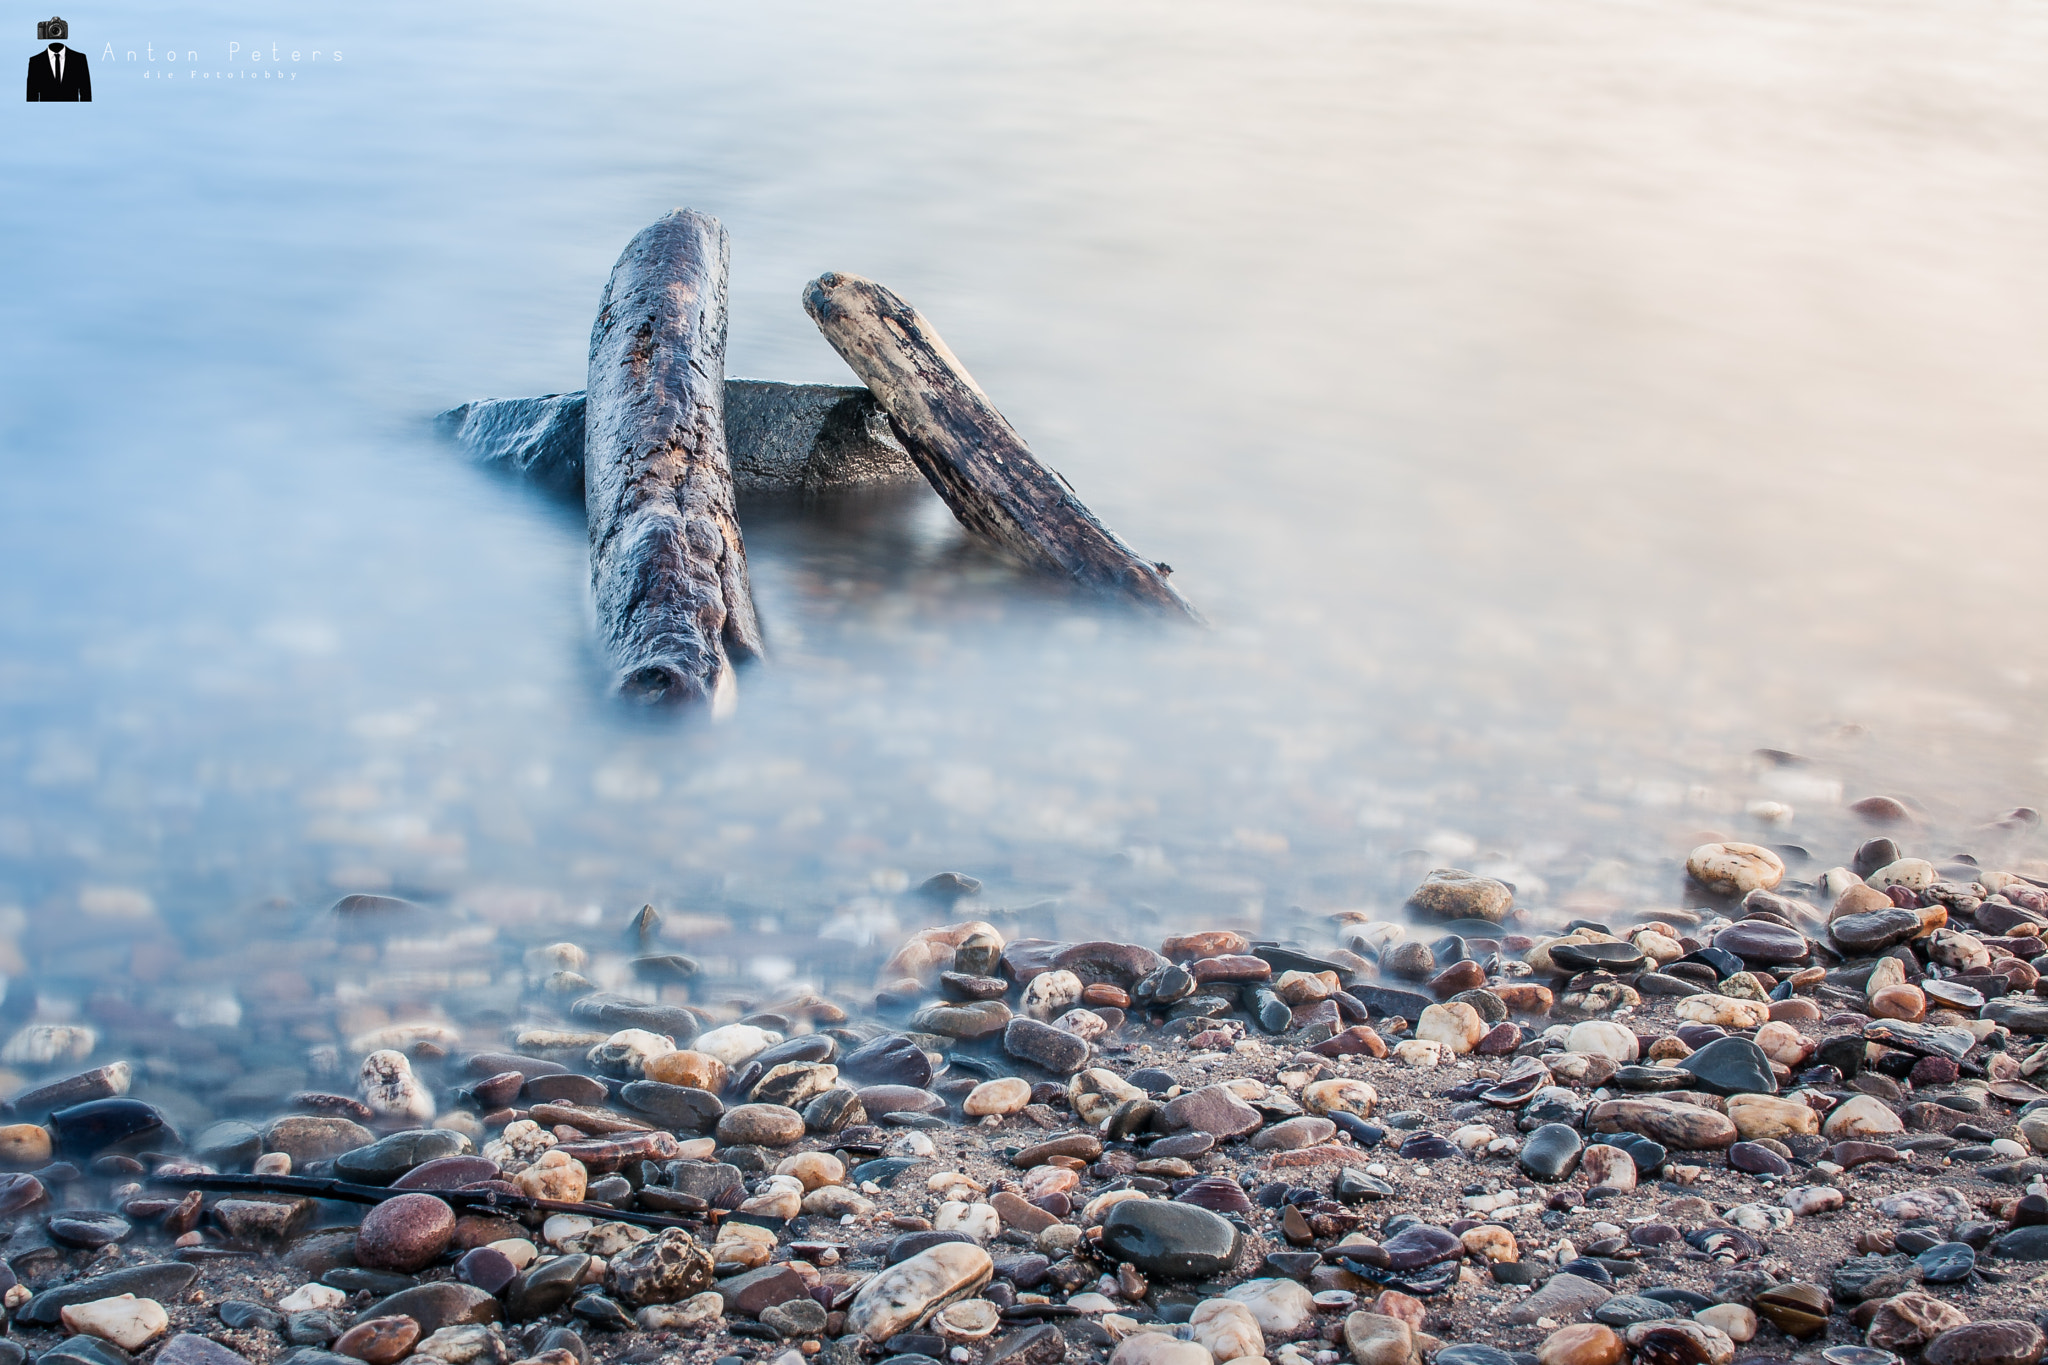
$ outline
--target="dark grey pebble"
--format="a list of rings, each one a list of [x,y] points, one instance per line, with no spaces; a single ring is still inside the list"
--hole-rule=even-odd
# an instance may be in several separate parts
[[[1539,1181],[1554,1182],[1567,1178],[1577,1167],[1583,1146],[1582,1140],[1576,1130],[1564,1124],[1546,1124],[1529,1135],[1517,1156],[1518,1165],[1526,1173]]]
[[[1940,1244],[1919,1254],[1916,1261],[1924,1281],[1931,1284],[1946,1284],[1967,1281],[1976,1264],[1976,1252],[1961,1241]]]
[[[282,1315],[266,1306],[246,1300],[226,1299],[216,1304],[216,1312],[223,1324],[232,1329],[245,1330],[251,1329],[278,1331],[283,1325]]]

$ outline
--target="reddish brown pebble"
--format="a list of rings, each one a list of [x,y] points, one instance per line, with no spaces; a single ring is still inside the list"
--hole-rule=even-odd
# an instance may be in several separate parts
[[[1959,1078],[1960,1072],[1958,1064],[1948,1056],[1933,1055],[1922,1057],[1913,1067],[1908,1078],[1916,1086],[1933,1086],[1953,1083]]]
[[[1482,1055],[1496,1056],[1511,1054],[1521,1045],[1522,1037],[1519,1027],[1511,1023],[1502,1023],[1491,1027],[1475,1046],[1475,1052]]]
[[[370,1319],[351,1328],[336,1339],[331,1349],[336,1354],[362,1360],[372,1365],[388,1365],[405,1358],[420,1335],[420,1324],[410,1317],[398,1315]]]
[[[1323,1042],[1311,1046],[1307,1051],[1319,1057],[1334,1057],[1352,1055],[1367,1055],[1377,1058],[1384,1058],[1388,1052],[1387,1044],[1371,1026],[1360,1024],[1344,1029]]]
[[[187,1193],[177,1206],[166,1214],[163,1224],[164,1233],[174,1239],[194,1230],[197,1226],[203,1214],[203,1193],[195,1190]]]
[[[1272,976],[1272,967],[1261,958],[1241,955],[1228,955],[1195,960],[1187,965],[1188,972],[1199,983],[1264,981]]]
[[[1096,983],[1084,987],[1080,1002],[1087,1007],[1112,1007],[1126,1010],[1130,1004],[1129,994],[1120,987],[1107,983]]]
[[[1872,1162],[1899,1162],[1905,1160],[1904,1154],[1887,1145],[1862,1141],[1845,1141],[1835,1145],[1830,1154],[1832,1160],[1846,1170]]]
[[[1427,989],[1440,1000],[1446,1000],[1464,991],[1483,987],[1487,979],[1484,970],[1477,962],[1468,959],[1451,964],[1428,981]]]
[[[1548,1014],[1553,1006],[1553,995],[1548,987],[1527,983],[1500,984],[1491,989],[1511,1013],[1522,1013],[1538,1015]]]
[[[1208,931],[1167,938],[1162,944],[1161,952],[1172,962],[1185,962],[1203,958],[1241,955],[1249,951],[1250,941],[1241,934],[1231,931]]]
[[[1856,801],[1849,806],[1850,811],[1872,824],[1892,824],[1908,822],[1913,818],[1910,809],[1902,802],[1894,798],[1883,796],[1872,796]]]
[[[1819,1007],[1811,1000],[1794,998],[1772,1002],[1770,1006],[1770,1020],[1778,1022],[1814,1022],[1821,1018]]]
[[[519,1071],[505,1071],[477,1082],[470,1090],[480,1107],[486,1110],[495,1110],[505,1107],[518,1097],[524,1083],[524,1077]]]
[[[411,1273],[426,1268],[447,1248],[455,1227],[455,1214],[447,1203],[430,1193],[404,1194],[373,1206],[364,1217],[356,1237],[357,1263],[369,1268]]]

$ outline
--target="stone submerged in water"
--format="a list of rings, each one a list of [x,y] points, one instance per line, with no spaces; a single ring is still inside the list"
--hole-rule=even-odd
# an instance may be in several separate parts
[[[1687,870],[1694,880],[1711,893],[1731,897],[1742,896],[1753,890],[1772,890],[1782,880],[1785,870],[1783,860],[1770,849],[1748,843],[1727,842],[1703,844],[1692,850],[1687,860]]]
[[[388,1186],[411,1170],[428,1162],[448,1157],[467,1155],[474,1151],[473,1141],[464,1134],[447,1129],[415,1129],[392,1134],[373,1143],[347,1151],[335,1158],[335,1173],[338,1178],[358,1183]]]
[[[356,1237],[356,1260],[365,1267],[408,1273],[417,1272],[433,1262],[447,1247],[454,1233],[455,1213],[446,1202],[428,1193],[410,1193],[375,1204],[364,1216]]]
[[[1712,946],[1735,955],[1748,965],[1770,966],[1803,960],[1810,950],[1805,938],[1799,931],[1766,919],[1750,919],[1736,922],[1715,935]]]
[[[1114,1206],[1101,1223],[1101,1252],[1117,1260],[1127,1261],[1144,1274],[1172,1279],[1193,1279],[1225,1274],[1238,1258],[1243,1236],[1233,1224],[1216,1214],[1190,1204],[1147,1199],[1122,1202]]]
[[[1408,907],[1426,916],[1438,920],[1478,919],[1496,925],[1504,921],[1513,904],[1513,891],[1503,882],[1456,869],[1438,869],[1431,872],[1409,897]]]
[[[1087,1064],[1092,1049],[1087,1041],[1073,1034],[1033,1019],[1020,1017],[1009,1020],[1003,1031],[1003,1049],[1011,1056],[1038,1066],[1056,1075],[1071,1075]]]

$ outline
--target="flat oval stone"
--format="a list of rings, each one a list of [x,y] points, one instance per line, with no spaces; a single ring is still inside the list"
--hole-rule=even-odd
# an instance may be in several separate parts
[[[1555,943],[1548,950],[1552,963],[1569,972],[1603,970],[1617,972],[1633,971],[1646,964],[1646,956],[1639,948],[1627,943],[1594,942],[1590,943]]]
[[[459,1279],[488,1293],[495,1294],[500,1292],[517,1277],[517,1269],[508,1256],[488,1246],[470,1249],[457,1262],[455,1272]]]
[[[388,1186],[404,1173],[439,1158],[472,1154],[475,1145],[466,1135],[449,1129],[415,1129],[392,1134],[369,1145],[345,1152],[334,1159],[334,1172],[338,1178],[358,1183]]]
[[[680,1006],[656,1004],[613,993],[599,993],[579,999],[571,1006],[570,1013],[573,1019],[602,1025],[610,1030],[640,1029],[670,1037],[678,1048],[685,1048],[696,1039],[703,1026],[695,1014]]]
[[[1967,1281],[1976,1264],[1976,1251],[1965,1243],[1958,1241],[1942,1243],[1921,1253],[1916,1259],[1923,1281],[1932,1284],[1947,1284]]]
[[[423,1339],[445,1327],[493,1322],[499,1319],[499,1304],[496,1298],[473,1286],[452,1281],[438,1281],[402,1290],[375,1303],[356,1316],[354,1322],[358,1323],[385,1316],[407,1316],[419,1323]],[[568,1262],[581,1262],[573,1267],[579,1273],[587,1265],[588,1257],[562,1256],[548,1263],[552,1267]]]
[[[964,1296],[987,1282],[993,1273],[993,1260],[980,1247],[967,1243],[936,1246],[873,1277],[859,1291],[847,1311],[845,1330],[875,1343],[884,1342],[922,1320],[934,1307]],[[1198,1210],[1188,1210],[1203,1217],[1215,1217]]]
[[[1243,1236],[1234,1225],[1214,1213],[1191,1204],[1158,1200],[1131,1200],[1115,1205],[1103,1220],[1100,1247],[1107,1257],[1132,1263],[1141,1273],[1173,1279],[1203,1278],[1226,1273],[1238,1257]],[[1455,1236],[1452,1245],[1462,1248]]]
[[[1405,1228],[1382,1244],[1389,1268],[1396,1271],[1412,1270],[1461,1256],[1464,1249],[1460,1237],[1440,1227],[1418,1223]]]
[[[884,1257],[884,1265],[895,1265],[921,1254],[934,1247],[954,1243],[975,1244],[973,1238],[960,1231],[925,1230],[905,1233],[893,1239],[890,1243]]]
[[[1517,1356],[1501,1349],[1478,1343],[1460,1343],[1441,1348],[1433,1358],[1435,1365],[1519,1365]]]
[[[1748,1094],[1776,1095],[1778,1087],[1769,1059],[1755,1042],[1746,1037],[1728,1036],[1711,1042],[1680,1061],[1677,1068],[1693,1076],[1702,1088],[1719,1095]]]
[[[496,1163],[482,1156],[448,1156],[428,1161],[410,1170],[393,1182],[391,1188],[410,1190],[455,1190],[474,1183],[496,1179],[500,1173]]]
[[[1208,1132],[1193,1130],[1158,1139],[1145,1149],[1147,1156],[1155,1158],[1190,1158],[1203,1155],[1217,1146],[1217,1138]]]
[[[51,1239],[65,1246],[83,1249],[96,1249],[126,1239],[132,1230],[129,1223],[113,1212],[88,1210],[67,1210],[50,1216],[44,1221]]]
[[[749,1103],[727,1110],[717,1123],[717,1142],[722,1146],[750,1146],[785,1147],[799,1140],[806,1130],[802,1114],[783,1105]]]
[[[1636,1295],[1616,1295],[1594,1309],[1593,1316],[1596,1321],[1615,1327],[1625,1327],[1641,1322],[1672,1318],[1672,1306],[1662,1301]]]
[[[332,1344],[335,1354],[363,1361],[368,1365],[392,1365],[409,1354],[413,1345],[419,1338],[419,1324],[409,1317],[396,1316],[368,1320],[347,1330]]]
[[[446,1249],[455,1229],[455,1213],[446,1202],[429,1193],[409,1193],[375,1204],[364,1216],[356,1238],[356,1257],[361,1266],[410,1274],[426,1268]]]
[[[821,1033],[801,1034],[769,1047],[752,1059],[768,1070],[785,1063],[831,1063],[838,1051],[838,1044],[829,1034]]]
[[[1743,960],[1734,953],[1725,948],[1710,945],[1686,954],[1670,964],[1667,970],[1678,967],[1703,967],[1712,974],[1714,980],[1724,980],[1746,969]]]
[[[1417,1132],[1404,1139],[1398,1149],[1398,1155],[1407,1160],[1436,1161],[1448,1159],[1459,1154],[1459,1149],[1448,1138],[1433,1132]]]
[[[1722,1112],[1663,1099],[1612,1099],[1595,1105],[1587,1114],[1589,1131],[1604,1134],[1640,1133],[1669,1148],[1690,1151],[1722,1149],[1732,1144],[1738,1135],[1734,1123]]]
[[[1915,911],[1894,907],[1843,916],[1828,923],[1828,933],[1845,951],[1854,956],[1866,956],[1878,953],[1916,937],[1922,930],[1920,917]]]
[[[916,1087],[895,1085],[873,1085],[860,1088],[856,1093],[861,1104],[871,1119],[878,1120],[895,1113],[930,1114],[943,1113],[946,1107],[944,1099],[930,1091]]]
[[[1765,919],[1747,919],[1732,924],[1715,935],[1712,947],[1737,956],[1744,964],[1765,966],[1802,960],[1808,956],[1809,948],[1805,937],[1795,929]]]
[[[574,1253],[538,1263],[522,1274],[504,1291],[507,1311],[514,1320],[527,1321],[546,1316],[569,1302],[590,1267],[591,1258],[585,1253]],[[444,1287],[445,1282],[425,1286],[394,1296],[377,1307],[383,1308],[411,1294]],[[481,1290],[472,1286],[452,1286],[480,1295]]]
[[[1728,1158],[1731,1168],[1751,1174],[1781,1177],[1789,1174],[1792,1169],[1791,1163],[1777,1153],[1754,1142],[1737,1142],[1728,1149]]]
[[[176,1140],[159,1110],[143,1101],[125,1096],[98,1099],[60,1109],[50,1115],[49,1126],[58,1152],[76,1158],[89,1158],[114,1147],[147,1142],[175,1148]]]
[[[1579,1135],[1573,1128],[1563,1124],[1546,1124],[1533,1131],[1524,1142],[1517,1158],[1518,1164],[1525,1173],[1538,1181],[1555,1182],[1566,1178],[1577,1168],[1583,1145]]]
[[[1980,991],[1956,981],[1930,978],[1921,982],[1921,989],[1930,1000],[1953,1009],[1969,1011],[1979,1010],[1986,1004],[1986,998]]]
[[[1457,869],[1438,869],[1429,873],[1423,882],[1412,892],[1407,904],[1410,909],[1425,917],[1439,921],[1482,920],[1487,930],[1497,930],[1513,905],[1513,890],[1501,881]]]
[[[519,1074],[523,1081],[529,1081],[537,1076],[566,1073],[569,1067],[560,1062],[517,1054],[496,1052],[481,1052],[469,1055],[464,1064],[470,1075],[482,1078],[494,1077],[510,1072]]]
[[[1236,1180],[1219,1175],[1200,1178],[1189,1185],[1176,1197],[1179,1201],[1218,1213],[1250,1213],[1254,1206],[1249,1197]]]
[[[1073,972],[1086,985],[1107,982],[1129,990],[1150,973],[1167,964],[1166,959],[1150,949],[1136,944],[1096,941],[1073,944],[1061,950],[1052,959],[1052,969]]]
[[[609,1093],[604,1084],[592,1077],[570,1073],[534,1077],[524,1084],[525,1098],[534,1103],[556,1103],[583,1106],[602,1106],[607,1100]]]
[[[716,1096],[702,1089],[650,1080],[628,1082],[621,1090],[620,1098],[629,1108],[678,1133],[703,1134],[713,1131],[724,1112],[724,1106]]]

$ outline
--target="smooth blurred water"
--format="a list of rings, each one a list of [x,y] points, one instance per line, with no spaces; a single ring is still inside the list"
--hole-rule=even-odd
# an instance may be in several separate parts
[[[1286,933],[1335,908],[1395,904],[1429,865],[1496,870],[1533,906],[1606,912],[1676,902],[1679,858],[1702,831],[1808,846],[1824,868],[1864,836],[1840,802],[1882,790],[1922,805],[1913,852],[2026,858],[2036,839],[1978,828],[2043,788],[2044,343],[2048,343],[2048,9],[2031,4],[1371,3],[840,3],[319,6],[285,17],[222,4],[103,4],[71,21],[96,79],[91,107],[15,107],[0,154],[9,285],[0,299],[0,893],[51,1011],[273,960],[301,961],[336,893],[385,889],[445,904],[522,942],[591,931],[653,901],[731,991],[862,980],[902,930],[940,914],[900,890],[945,867],[988,881],[979,912],[1011,929],[1085,936],[1227,922]],[[594,300],[626,239],[675,204],[718,214],[733,234],[732,374],[844,382],[797,298],[827,268],[877,277],[920,306],[1045,460],[1213,619],[1206,633],[1138,624],[1020,579],[972,548],[922,489],[823,508],[743,508],[772,663],[743,676],[738,717],[723,725],[622,715],[599,696],[588,647],[581,520],[466,467],[429,437],[427,417],[464,399],[579,388]],[[203,54],[172,68],[119,56],[147,44]],[[1781,827],[1743,813],[1759,798],[1795,808]],[[271,64],[269,43],[344,59]],[[1782,769],[1750,757],[1762,745],[1813,760]]]

